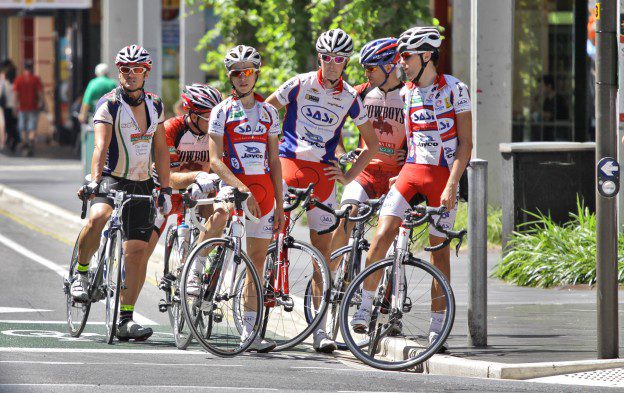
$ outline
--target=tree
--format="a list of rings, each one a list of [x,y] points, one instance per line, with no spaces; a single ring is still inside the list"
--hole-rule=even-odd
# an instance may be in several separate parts
[[[364,74],[358,63],[357,53],[364,44],[372,39],[398,35],[405,30],[418,24],[432,24],[429,14],[429,0],[413,0],[409,2],[399,2],[392,0],[186,0],[202,9],[211,9],[220,21],[200,40],[199,47],[207,51],[206,63],[202,65],[203,69],[218,79],[212,83],[223,91],[228,91],[230,87],[223,63],[223,58],[228,49],[238,44],[256,46],[262,57],[262,73],[257,84],[257,91],[264,95],[270,94],[282,83],[296,74],[316,69],[315,41],[319,34],[327,29],[340,27],[353,37],[356,52],[345,73],[353,85],[364,82]]]

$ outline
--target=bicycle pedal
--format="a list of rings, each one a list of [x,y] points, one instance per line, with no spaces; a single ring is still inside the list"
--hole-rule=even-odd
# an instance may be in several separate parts
[[[163,299],[162,298],[159,302],[158,307],[160,312],[162,313],[167,312],[168,307],[172,304],[168,303]]]
[[[406,297],[402,309],[403,313],[407,313],[411,311],[412,307],[412,303],[410,298],[408,297]]]
[[[216,323],[221,323],[223,320],[223,316],[220,310],[215,310],[215,313],[213,313],[213,321]]]

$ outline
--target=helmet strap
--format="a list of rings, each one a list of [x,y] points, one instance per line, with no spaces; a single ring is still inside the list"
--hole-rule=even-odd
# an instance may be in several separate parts
[[[416,85],[417,85],[421,77],[429,62],[429,60],[425,62],[424,59],[422,52],[421,54],[420,52],[419,56],[421,60],[421,68],[419,72],[415,78],[411,81]]]
[[[378,87],[380,88],[386,84],[388,80],[390,75],[396,68],[396,64],[393,64],[392,68],[387,73],[383,65],[382,64],[381,69],[385,76],[384,80]]]
[[[192,124],[196,129],[195,131],[192,127],[188,127],[191,133],[197,136],[201,136],[205,135],[201,130],[198,123],[191,118],[190,114],[195,112],[189,112],[189,114],[185,115],[185,121],[187,125],[188,126],[188,123]]]
[[[253,93],[254,91],[255,86],[257,82],[257,78],[253,85],[251,89],[246,93],[240,93],[236,88],[233,83],[231,78],[230,77],[230,82],[232,86],[233,94],[234,98],[239,99],[241,99]]]
[[[121,86],[120,94],[123,100],[129,105],[135,107],[140,105],[145,99],[145,92],[143,88],[145,83],[143,81],[143,85],[139,88],[132,90],[128,90]],[[135,98],[131,97],[128,93],[133,93],[140,90],[142,92],[141,93],[139,97]]]

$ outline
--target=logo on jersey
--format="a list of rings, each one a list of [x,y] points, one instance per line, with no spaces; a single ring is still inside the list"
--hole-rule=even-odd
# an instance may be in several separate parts
[[[121,123],[120,126],[120,128],[134,128],[134,124],[132,123]]]
[[[438,119],[438,128],[440,132],[445,132],[451,129],[454,125],[454,120],[451,118],[440,118],[442,119]]]
[[[230,161],[232,168],[237,169],[237,170],[240,169],[240,164],[238,160],[236,158],[232,157],[230,160]]]
[[[305,96],[305,100],[306,99],[310,101],[317,102],[317,104],[320,100],[319,98],[311,95],[310,94],[306,94]]]
[[[239,111],[234,112],[231,114],[231,118],[234,119],[239,119],[244,117],[244,112],[243,110],[239,110]]]
[[[445,147],[444,150],[444,154],[446,158],[452,158],[456,156],[456,155],[455,151],[451,148],[449,147]]]
[[[418,147],[437,147],[439,144],[435,139],[434,137],[420,133],[416,133],[415,136],[417,139],[416,143]]]
[[[260,158],[260,159],[264,157],[264,155],[258,147],[252,146],[244,146],[245,148],[245,154],[243,154],[241,158],[245,159],[248,158]]]
[[[319,135],[313,133],[306,129],[305,135],[300,137],[299,139],[307,142],[310,144],[319,148],[324,148],[325,144],[323,138]]]
[[[382,117],[379,117],[373,121],[373,127],[377,130],[380,137],[386,134],[390,136],[393,135],[394,131],[393,127],[388,123],[384,121]]]
[[[130,139],[132,144],[134,144],[142,142],[149,142],[152,138],[152,134],[149,133],[143,134],[140,133],[130,134]]]
[[[333,222],[334,216],[324,215],[320,217],[321,221],[322,222],[328,224],[333,224]]]
[[[339,118],[337,114],[327,109],[318,106],[310,105],[306,105],[301,108],[301,111],[304,117],[311,123],[318,126],[332,126],[337,124]]]
[[[414,111],[411,115],[411,120],[416,123],[421,122],[430,122],[435,120],[435,118],[434,114],[432,110],[426,109],[422,109]]]

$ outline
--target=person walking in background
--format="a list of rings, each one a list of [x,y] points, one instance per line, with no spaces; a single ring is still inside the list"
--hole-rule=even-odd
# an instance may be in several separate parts
[[[31,157],[34,153],[34,147],[36,132],[40,111],[44,104],[43,89],[41,79],[33,73],[33,65],[32,61],[26,61],[24,65],[24,72],[16,78],[13,88],[15,93],[15,102],[17,103],[18,119],[18,126],[23,142],[23,146],[27,155]]]
[[[11,71],[7,61],[4,61],[0,66],[0,110],[2,113],[4,120],[4,134],[6,135],[6,139],[1,139],[5,142],[5,146],[9,148],[10,151],[14,151],[20,140],[16,125],[16,119],[14,113],[14,97],[12,84],[9,78],[8,72]]]
[[[96,77],[89,82],[83,96],[81,109],[78,118],[80,123],[88,123],[88,118],[93,112],[95,106],[101,97],[117,87],[117,83],[108,76],[109,69],[108,65],[104,63],[100,63],[95,68],[95,73]]]

